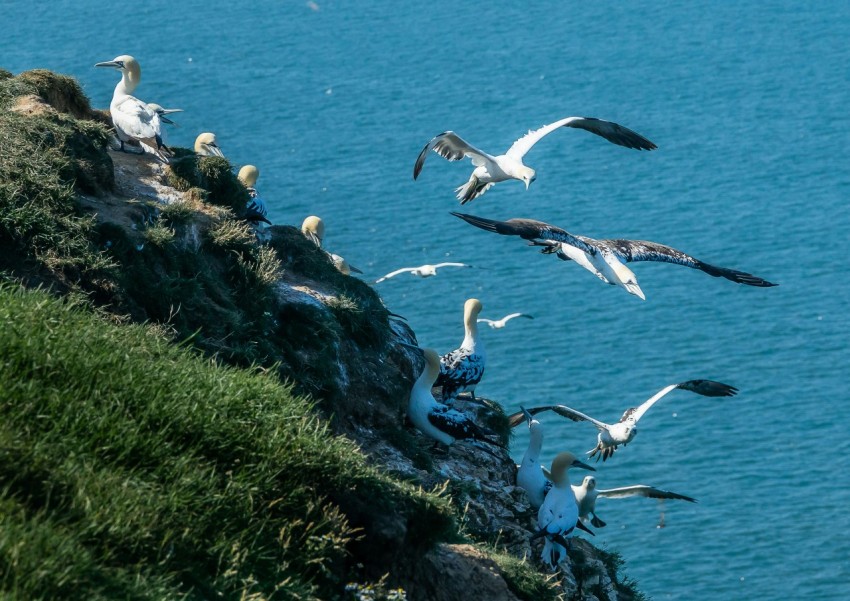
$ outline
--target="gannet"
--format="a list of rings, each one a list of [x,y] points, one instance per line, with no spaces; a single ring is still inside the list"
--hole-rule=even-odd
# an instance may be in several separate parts
[[[401,268],[385,275],[375,281],[376,284],[384,281],[397,275],[408,272],[412,275],[424,278],[431,277],[437,275],[436,270],[443,267],[453,267],[470,268],[474,266],[466,264],[454,262],[445,262],[433,265],[427,264],[416,267]]]
[[[223,152],[217,144],[216,137],[213,133],[205,132],[197,136],[194,145],[194,150],[197,155],[202,156],[213,156],[224,157]]]
[[[466,301],[464,307],[464,322],[465,336],[460,347],[440,357],[440,373],[436,385],[442,386],[442,398],[443,402],[453,399],[461,392],[470,392],[473,400],[475,400],[474,390],[483,376],[486,359],[485,351],[478,334],[477,317],[481,310],[483,305],[478,299],[471,298]]]
[[[325,228],[323,220],[319,217],[315,216],[308,216],[302,223],[301,230],[304,235],[315,244],[318,248],[322,249],[322,244]],[[351,272],[362,273],[362,271],[351,265],[341,256],[331,253],[323,249],[323,250],[338,270],[345,275],[350,275]]]
[[[238,179],[246,188],[249,194],[250,198],[246,205],[245,214],[245,220],[257,226],[261,222],[271,225],[267,217],[268,212],[264,201],[259,197],[255,186],[259,175],[259,171],[257,167],[253,165],[244,165],[238,173]]]
[[[538,531],[533,538],[541,536],[546,537],[541,559],[553,569],[565,556],[570,539],[579,521],[579,511],[573,491],[568,478],[568,470],[573,467],[595,471],[594,468],[581,462],[570,452],[561,452],[554,459],[549,473],[553,486],[546,495],[537,515],[537,523]]]
[[[166,116],[166,115],[175,113],[179,112],[183,112],[183,109],[164,109],[161,105],[154,103],[147,103],[148,108],[152,110],[158,115],[161,122],[172,125],[178,125]]]
[[[452,214],[481,229],[504,235],[513,235],[532,241],[532,245],[545,245],[544,252],[553,253],[551,242],[561,244],[557,254],[564,260],[571,259],[600,278],[604,282],[621,287],[645,301],[645,296],[637,282],[636,275],[623,263],[645,261],[673,263],[700,270],[714,277],[722,277],[734,282],[757,287],[769,287],[777,285],[745,272],[710,265],[673,248],[655,242],[620,239],[596,239],[572,234],[562,229],[544,222],[528,219],[511,219],[507,221],[492,220],[467,214],[453,212]]]
[[[555,405],[535,407],[527,410],[528,414],[535,415],[541,412],[550,410],[573,421],[586,421],[592,423],[599,430],[597,446],[586,453],[591,457],[601,456],[604,461],[612,455],[619,445],[625,445],[632,441],[637,433],[637,424],[641,417],[658,401],[672,391],[678,389],[690,391],[708,397],[731,397],[739,391],[733,386],[709,380],[692,380],[667,386],[639,406],[627,409],[616,424],[608,424],[595,419],[585,414],[563,405]],[[526,419],[525,414],[521,411],[508,416],[510,426],[514,427]]]
[[[457,198],[463,205],[483,194],[496,183],[511,179],[515,179],[524,182],[527,189],[536,178],[535,170],[524,165],[522,161],[526,153],[543,137],[561,127],[569,127],[583,129],[600,136],[615,144],[639,150],[652,150],[657,148],[655,144],[637,133],[615,123],[588,117],[567,117],[531,132],[515,141],[505,154],[493,156],[472,146],[451,130],[438,135],[428,142],[420,153],[415,163],[413,176],[416,180],[431,149],[449,161],[457,161],[469,156],[475,167],[467,183],[456,189]]]
[[[160,116],[144,102],[132,95],[141,80],[141,71],[139,63],[130,55],[121,55],[110,61],[100,62],[94,66],[116,68],[123,76],[116,86],[110,106],[110,113],[121,150],[126,152],[125,141],[136,140],[144,151],[154,155],[163,162],[168,163],[167,149],[162,145]]]
[[[504,328],[509,320],[519,317],[534,319],[533,316],[527,314],[521,313],[513,313],[506,316],[499,320],[492,320],[485,318],[481,318],[477,319],[477,323],[485,323],[491,328],[495,329],[499,329]]]
[[[529,443],[521,463],[518,468],[516,480],[518,486],[526,491],[531,505],[535,509],[539,509],[543,502],[547,492],[552,487],[552,483],[545,477],[539,460],[542,448],[543,438],[543,428],[539,421],[535,420],[525,409],[521,408],[527,420],[529,429]]]
[[[605,527],[606,523],[595,514],[595,505],[598,497],[609,498],[623,498],[637,496],[659,499],[674,499],[683,500],[695,503],[696,499],[691,497],[645,485],[637,485],[608,489],[596,489],[596,479],[592,476],[586,476],[580,486],[571,485],[578,507],[579,519],[586,523],[589,521],[592,525],[598,528]]]
[[[465,414],[436,401],[432,394],[431,390],[440,372],[441,367],[439,355],[433,349],[421,349],[426,361],[426,365],[412,388],[408,406],[408,416],[416,428],[426,435],[443,444],[450,445],[457,440],[479,440],[504,448],[501,444],[486,438],[486,433]]]

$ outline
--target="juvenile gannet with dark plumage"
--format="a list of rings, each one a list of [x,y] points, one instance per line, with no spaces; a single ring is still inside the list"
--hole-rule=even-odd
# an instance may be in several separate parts
[[[144,102],[132,95],[141,80],[141,70],[138,61],[129,55],[121,55],[110,61],[100,62],[94,66],[114,68],[120,71],[122,76],[115,88],[110,107],[110,113],[121,150],[126,152],[125,142],[133,140],[139,143],[144,151],[154,155],[163,162],[168,163],[167,148],[162,144],[160,116]]]
[[[208,132],[204,132],[197,136],[194,145],[194,152],[200,156],[216,156],[224,158],[224,155],[220,147],[218,146],[215,134]]]
[[[471,268],[471,265],[455,262],[444,262],[433,265],[427,264],[416,267],[412,267],[400,268],[385,275],[375,281],[376,284],[403,273],[410,273],[411,275],[423,278],[432,277],[437,275],[437,269],[445,267],[452,267]]]
[[[635,485],[610,489],[596,489],[596,479],[592,476],[586,476],[580,486],[572,485],[572,489],[578,506],[579,519],[586,523],[589,521],[592,525],[598,528],[605,527],[606,523],[599,518],[595,512],[596,501],[598,497],[607,498],[623,498],[637,496],[659,499],[672,499],[683,500],[696,503],[696,499],[691,497],[645,485]]]
[[[440,373],[436,385],[442,386],[442,398],[444,402],[453,399],[461,392],[470,392],[473,400],[475,400],[474,390],[483,376],[486,359],[486,354],[478,333],[477,318],[484,305],[477,299],[471,298],[466,301],[464,307],[464,323],[465,335],[460,347],[440,357]]]
[[[522,313],[512,313],[499,320],[493,320],[485,318],[478,318],[477,323],[486,323],[491,328],[496,329],[500,329],[505,327],[508,321],[515,318],[521,317],[529,319],[534,319],[533,316]]]
[[[464,204],[473,200],[484,193],[495,183],[512,179],[524,182],[527,189],[536,178],[535,170],[523,164],[523,157],[537,142],[550,133],[562,127],[580,128],[598,135],[615,144],[638,150],[652,150],[656,148],[655,144],[639,134],[615,123],[588,117],[567,117],[531,132],[515,141],[505,154],[493,156],[471,145],[450,130],[434,137],[421,151],[416,161],[413,174],[414,180],[418,177],[429,151],[433,150],[448,161],[458,161],[468,156],[475,167],[468,182],[456,189],[457,198]]]
[[[539,509],[542,504],[548,491],[552,487],[552,483],[545,477],[540,462],[540,457],[544,435],[542,425],[521,406],[522,411],[526,418],[529,429],[529,443],[517,472],[516,480],[518,486],[526,491],[531,505],[535,509]]]
[[[637,433],[637,424],[641,417],[659,400],[674,390],[678,389],[690,391],[706,397],[731,397],[739,391],[733,386],[709,380],[692,380],[667,386],[639,406],[627,409],[616,424],[607,424],[569,407],[562,405],[555,405],[534,407],[527,410],[532,416],[549,410],[574,421],[584,421],[592,423],[599,430],[597,446],[587,452],[590,457],[600,456],[605,462],[620,445],[625,445],[632,441]],[[526,417],[524,412],[517,412],[508,417],[510,426],[514,427],[522,422]]]
[[[314,216],[308,216],[302,223],[301,230],[304,235],[315,244],[318,248],[322,249],[322,245],[325,229],[324,222],[320,217]],[[323,249],[339,272],[349,276],[351,272],[362,273],[362,271],[351,265],[341,256],[331,253]]]
[[[478,440],[502,447],[502,445],[486,438],[486,434],[468,415],[436,401],[431,391],[435,381],[440,373],[440,356],[433,349],[421,349],[426,363],[412,390],[408,405],[408,416],[413,424],[424,434],[443,444],[450,445],[457,440]]]
[[[669,246],[647,241],[619,239],[596,239],[572,234],[558,227],[539,221],[528,219],[511,219],[507,221],[498,221],[461,213],[451,212],[455,216],[483,230],[504,235],[513,235],[531,241],[532,245],[544,245],[544,253],[557,252],[560,258],[573,260],[605,282],[622,287],[628,292],[645,300],[645,296],[637,282],[636,275],[623,263],[645,261],[672,263],[700,270],[714,277],[721,277],[737,283],[759,287],[769,287],[777,285],[745,272],[710,265]],[[559,248],[553,251],[554,245],[549,243],[560,244]]]
[[[595,471],[594,468],[579,461],[572,453],[562,452],[555,457],[549,472],[553,486],[546,495],[538,512],[537,519],[538,531],[533,538],[541,536],[546,537],[541,559],[553,569],[565,556],[570,539],[579,521],[578,505],[568,478],[568,470],[573,467]]]
[[[240,170],[237,176],[239,180],[246,188],[251,199],[246,203],[245,219],[252,224],[257,225],[261,222],[271,225],[267,217],[268,212],[265,203],[259,196],[255,187],[259,175],[259,171],[257,167],[253,165],[245,165]]]

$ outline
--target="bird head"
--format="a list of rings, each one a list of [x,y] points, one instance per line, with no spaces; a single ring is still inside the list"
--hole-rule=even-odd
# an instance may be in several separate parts
[[[216,137],[213,133],[206,132],[199,135],[196,139],[194,145],[194,149],[195,153],[201,156],[215,156],[224,157],[223,153],[217,144]]]
[[[529,167],[525,167],[521,174],[521,178],[525,185],[527,190],[532,182],[533,183],[536,179],[536,174],[535,170]]]
[[[95,67],[103,67],[114,68],[124,73],[135,73],[140,74],[140,67],[138,61],[133,57],[129,55],[121,55],[110,61],[100,62],[95,64]]]
[[[306,237],[314,242],[317,247],[321,247],[324,235],[324,224],[321,218],[316,216],[309,216],[302,222],[301,231]]]
[[[583,480],[582,486],[588,490],[593,490],[596,486],[596,482],[595,477],[591,476],[586,476]]]
[[[254,187],[259,176],[259,171],[257,167],[253,165],[245,165],[238,171],[238,180],[247,188],[252,188]]]
[[[434,349],[424,348],[422,351],[426,364],[421,377],[427,375],[428,380],[431,384],[436,380],[440,372],[440,357]]]
[[[567,476],[568,470],[574,467],[594,471],[596,469],[578,460],[575,455],[569,452],[560,452],[553,460],[550,472],[553,481],[556,486],[569,483]]]
[[[620,262],[615,260],[610,263],[617,277],[620,281],[627,292],[645,300],[645,296],[637,282],[636,275],[630,269]]]

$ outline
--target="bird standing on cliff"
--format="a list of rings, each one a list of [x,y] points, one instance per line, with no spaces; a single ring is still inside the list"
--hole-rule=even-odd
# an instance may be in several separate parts
[[[478,318],[477,323],[486,323],[491,329],[503,329],[509,320],[520,317],[530,319],[534,319],[533,316],[522,313],[512,313],[498,320],[493,320],[485,318]]]
[[[225,158],[220,146],[219,148],[215,134],[209,132],[205,132],[198,135],[194,143],[194,152],[199,156],[211,157],[214,156]]]
[[[308,216],[302,223],[301,230],[304,235],[315,244],[318,248],[322,249],[322,245],[325,229],[324,222],[320,217],[314,216]],[[324,251],[337,269],[339,271],[345,275],[350,275],[351,272],[362,273],[362,271],[351,265],[342,257],[339,255]]]
[[[590,457],[601,457],[605,462],[620,445],[624,446],[633,440],[637,433],[637,423],[646,412],[659,400],[676,389],[686,390],[708,397],[731,397],[739,391],[733,386],[709,380],[692,380],[667,386],[639,406],[627,409],[617,423],[613,424],[604,423],[576,410],[563,405],[554,405],[529,408],[526,413],[533,415],[549,410],[574,421],[586,421],[591,423],[599,430],[597,446],[587,452]],[[526,419],[525,410],[508,416],[510,426],[514,427]]]
[[[471,298],[466,301],[464,307],[464,322],[465,336],[460,347],[442,356],[440,360],[440,373],[435,385],[442,386],[441,394],[443,403],[453,399],[460,393],[469,391],[473,401],[476,401],[474,391],[483,376],[486,359],[486,354],[478,333],[477,318],[484,305],[477,299]]]
[[[537,521],[538,532],[532,538],[546,537],[541,557],[552,569],[565,557],[573,532],[579,521],[578,505],[568,478],[568,470],[573,467],[595,471],[595,468],[581,462],[570,452],[561,452],[554,458],[549,475],[553,485],[547,494],[538,512]]]
[[[403,273],[410,273],[411,275],[423,278],[432,277],[437,275],[437,269],[445,267],[451,267],[470,268],[474,266],[466,264],[454,262],[444,262],[433,265],[427,264],[416,267],[411,267],[401,268],[385,275],[375,281],[376,284]]]
[[[645,296],[637,282],[636,275],[624,264],[630,262],[647,261],[673,263],[700,270],[714,277],[721,277],[737,283],[759,287],[771,287],[777,285],[745,272],[710,265],[669,246],[647,241],[619,239],[595,239],[570,233],[558,227],[539,221],[528,219],[511,219],[507,221],[498,221],[461,213],[452,212],[455,216],[481,229],[504,235],[514,235],[530,241],[532,245],[545,246],[543,253],[555,252],[564,260],[572,260],[593,273],[605,283],[619,286],[645,301]]]
[[[584,522],[589,522],[597,528],[605,527],[606,523],[599,518],[595,512],[596,501],[598,497],[607,498],[623,498],[637,496],[659,499],[672,499],[683,500],[695,503],[696,499],[691,497],[645,485],[635,485],[610,489],[596,489],[596,479],[592,476],[586,476],[580,486],[571,486],[578,506],[579,518]]]
[[[529,443],[517,472],[516,480],[518,486],[526,491],[531,505],[535,509],[539,509],[543,503],[547,492],[551,489],[552,483],[544,475],[540,461],[540,457],[544,435],[542,425],[529,414],[525,409],[521,408],[527,420],[529,429]]]
[[[449,161],[457,161],[469,156],[475,168],[467,183],[456,189],[457,199],[465,204],[484,194],[495,183],[512,179],[522,181],[527,189],[536,178],[535,170],[523,164],[523,157],[537,142],[550,133],[562,127],[567,127],[583,129],[600,136],[615,144],[639,150],[651,150],[656,148],[655,144],[635,132],[615,123],[588,117],[567,117],[531,132],[515,141],[505,154],[494,156],[482,151],[468,143],[451,130],[438,135],[426,144],[416,160],[413,173],[414,181],[418,176],[431,149]]]
[[[94,66],[113,68],[121,72],[122,76],[115,88],[110,107],[110,113],[121,150],[127,152],[124,143],[133,140],[140,144],[144,152],[152,154],[164,163],[168,163],[168,149],[162,144],[160,116],[144,102],[132,95],[141,80],[141,67],[134,57],[127,55],[121,55],[110,61],[100,62]]]
[[[245,220],[257,227],[262,222],[271,225],[267,217],[268,212],[265,203],[259,196],[255,187],[259,175],[259,171],[257,167],[253,165],[244,165],[238,173],[238,179],[246,188],[249,194],[250,199],[246,205],[245,216]]]

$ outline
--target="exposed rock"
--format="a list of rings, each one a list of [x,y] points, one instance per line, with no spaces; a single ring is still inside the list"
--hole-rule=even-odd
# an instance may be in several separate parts
[[[413,572],[407,591],[409,601],[455,601],[462,598],[496,601],[517,601],[518,597],[512,593],[504,579],[497,564],[472,545],[452,545],[442,544],[426,554]]]

